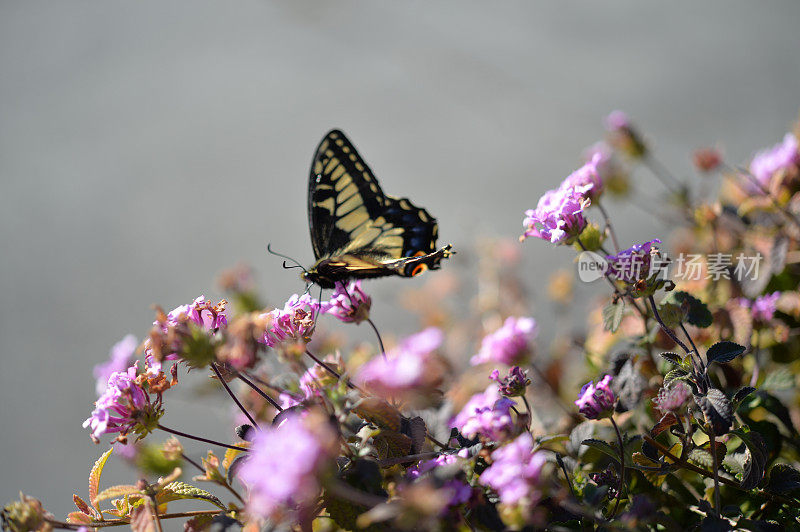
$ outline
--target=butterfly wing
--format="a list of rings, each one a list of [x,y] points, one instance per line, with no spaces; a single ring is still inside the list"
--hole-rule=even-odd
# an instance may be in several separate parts
[[[308,202],[310,233],[316,259],[352,254],[368,260],[389,261],[434,252],[438,229],[436,221],[426,210],[415,206],[406,198],[397,198],[385,195],[372,172],[353,145],[341,131],[333,130],[324,137],[316,151],[310,172]]]

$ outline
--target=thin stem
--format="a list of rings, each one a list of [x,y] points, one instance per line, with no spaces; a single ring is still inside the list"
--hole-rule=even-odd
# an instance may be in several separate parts
[[[308,350],[304,351],[314,362],[318,364],[338,380],[342,380],[340,374],[337,372],[326,363],[321,360],[314,355]],[[348,380],[347,379],[346,384],[349,388],[359,390],[359,388],[357,387]]]
[[[620,503],[624,484],[625,468],[625,454],[623,440],[617,424],[612,416],[610,419],[616,433],[618,441],[620,457],[620,478],[616,498],[616,502],[609,519],[614,519]]]
[[[93,522],[87,525],[74,524],[53,520],[47,519],[47,522],[57,528],[72,530],[76,530],[82,526],[86,526],[90,528],[97,528],[117,526],[130,525],[130,519],[119,519]],[[220,513],[219,509],[213,510],[191,511],[169,514],[164,514],[159,517],[162,519],[169,519],[207,515],[216,515]]]
[[[550,391],[556,403],[562,410],[570,416],[574,416],[574,410],[567,405],[561,398],[554,386],[549,381],[546,376],[538,367],[535,363],[531,362],[530,365],[539,378],[546,386]]]
[[[715,439],[714,427],[710,425],[710,432],[709,437],[710,449],[713,460],[714,495],[715,501],[714,508],[717,519],[720,517],[721,503],[721,497],[719,485],[719,476],[718,472],[719,466],[718,462],[717,449]]]
[[[675,178],[665,165],[649,153],[642,158],[645,165],[662,184],[673,193],[677,195],[681,194],[685,189],[685,185]]]
[[[259,394],[263,398],[269,402],[272,406],[280,412],[284,409],[270,396],[265,392],[259,388],[256,384],[240,373],[237,373],[237,377]]]
[[[766,188],[755,176],[746,169],[738,167],[734,168],[726,163],[722,163],[727,170],[736,173],[745,177],[760,190],[763,194],[769,198],[775,208],[777,208],[790,222],[794,223],[795,226],[800,227],[800,221],[796,215],[780,204],[771,191]],[[750,194],[750,191],[744,190],[745,193]]]
[[[373,329],[377,337],[381,352],[382,356],[383,356],[384,360],[387,360],[386,352],[384,346],[381,336],[377,328],[371,318],[367,318],[366,321]]]
[[[601,203],[598,198],[594,203],[598,208],[605,221],[605,226],[608,231],[611,238],[613,244],[617,253],[620,251],[620,246],[617,238],[616,233],[611,223],[610,218],[607,212]]]
[[[450,449],[449,445],[440,442],[432,436],[426,432],[426,438],[431,442],[439,447],[443,450],[447,450]]]
[[[562,457],[560,453],[556,452],[556,456],[557,462],[564,474],[571,494],[575,498],[575,493],[572,481],[569,475]]]
[[[256,421],[250,414],[243,405],[238,399],[230,388],[217,367],[215,362],[212,362],[210,365],[212,369],[223,386],[229,395],[235,403],[248,419],[254,428],[258,429],[258,425]]]
[[[545,432],[545,428],[544,424],[539,416],[532,410],[528,401],[526,397],[523,394],[521,397],[526,408],[528,415],[528,430],[532,433],[532,424],[536,425],[537,430],[541,431],[542,433]]]
[[[223,443],[213,440],[197,436],[196,436],[166,427],[159,423],[157,427],[162,430],[171,434],[206,443],[234,450],[239,450],[245,452],[249,452],[249,449]]]
[[[418,461],[437,457],[441,455],[442,453],[434,451],[432,452],[428,452],[405,456],[386,459],[378,462],[379,466],[383,468],[398,464]]]
[[[192,465],[200,471],[204,473],[205,473],[205,469],[199,464],[184,453],[181,453],[181,456],[184,460]]]
[[[155,525],[157,532],[163,532],[163,530],[160,519],[158,513],[158,506],[155,498],[155,494],[151,494],[148,498],[148,503],[151,507],[153,514]]]
[[[688,347],[677,336],[663,321],[660,316],[657,309],[653,296],[648,296],[648,300],[652,308],[655,318],[660,325],[663,331],[678,345],[683,349],[685,353],[691,356],[691,353]]]

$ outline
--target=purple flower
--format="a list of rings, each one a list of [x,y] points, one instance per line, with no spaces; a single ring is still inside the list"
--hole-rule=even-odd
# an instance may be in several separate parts
[[[534,319],[527,317],[516,318],[508,317],[500,329],[484,337],[479,353],[471,358],[470,364],[475,365],[488,362],[497,362],[509,365],[518,364],[528,359],[531,353],[531,344],[536,335],[536,323]]]
[[[93,373],[96,380],[96,391],[99,396],[104,392],[110,376],[116,372],[125,371],[130,365],[133,360],[138,343],[134,335],[128,334],[121,340],[113,345],[110,351],[108,361],[94,366]]]
[[[772,147],[758,152],[753,158],[749,167],[749,171],[756,179],[760,183],[761,187],[752,186],[751,189],[754,192],[762,192],[761,186],[768,189],[773,176],[779,172],[788,172],[796,170],[800,162],[800,147],[798,144],[798,139],[791,133],[787,133],[782,141]]]
[[[103,434],[119,433],[124,436],[132,432],[146,433],[152,430],[163,412],[160,407],[160,400],[152,403],[144,385],[143,376],[138,376],[138,362],[125,371],[113,373],[110,377],[105,390],[95,403],[95,408],[89,418],[83,423],[83,427],[91,429],[93,439],[98,440]]]
[[[329,371],[319,364],[315,363],[312,367],[307,370],[299,379],[299,388],[306,400],[322,395],[322,389],[326,387],[335,387],[338,381]],[[340,375],[345,372],[345,367],[340,354],[338,352],[334,355],[329,354],[322,360],[328,367],[333,369]]]
[[[491,441],[502,441],[512,435],[515,429],[515,424],[510,411],[515,402],[501,395],[497,385],[491,384],[483,393],[475,394],[467,403],[460,412],[451,422],[451,426],[458,428],[465,437],[471,439],[480,436]]]
[[[490,487],[496,491],[502,503],[510,505],[523,504],[529,506],[533,505],[542,497],[538,486],[543,466],[547,461],[543,452],[533,452],[533,442],[530,434],[526,431],[510,443],[494,451],[491,456],[493,464],[480,475],[479,482]]]
[[[420,462],[416,465],[411,467],[407,470],[407,478],[415,480],[420,478],[440,467],[454,466],[460,461],[457,455],[451,454],[442,454],[433,459]],[[459,505],[467,502],[472,497],[472,488],[462,480],[458,478],[452,478],[443,483],[442,488],[450,492],[450,496],[447,506],[450,507]]]
[[[407,338],[383,357],[375,357],[360,368],[354,379],[376,393],[386,396],[423,393],[431,390],[440,384],[443,377],[443,367],[434,352],[441,346],[444,337],[441,329],[431,327]]]
[[[520,396],[524,396],[527,387],[531,381],[527,377],[527,371],[522,370],[517,366],[513,366],[505,378],[500,379],[498,369],[494,369],[490,375],[490,379],[496,381],[499,386],[499,390],[502,395],[507,397]]]
[[[633,284],[640,280],[645,280],[650,278],[656,271],[650,271],[658,265],[653,263],[653,257],[658,254],[658,248],[655,244],[662,243],[658,238],[644,243],[635,245],[614,255],[607,256],[608,266],[608,273],[613,278],[628,283]]]
[[[578,407],[580,412],[588,419],[598,419],[606,417],[610,417],[613,411],[616,398],[614,393],[610,386],[612,379],[611,375],[607,375],[595,385],[592,380],[583,386],[575,403]]]
[[[283,309],[275,309],[269,315],[272,320],[270,328],[266,331],[263,341],[267,346],[275,348],[279,347],[283,344],[304,344],[308,342],[315,326],[319,303],[307,294],[300,296],[294,294],[286,303]]]
[[[566,191],[570,189],[574,189],[580,193],[591,202],[596,201],[602,193],[603,189],[603,183],[600,177],[599,166],[604,163],[603,153],[594,153],[589,160],[580,168],[576,170],[565,179],[560,186],[560,190]]]
[[[746,308],[750,308],[753,320],[765,323],[771,321],[777,309],[776,304],[781,295],[780,291],[776,291],[771,294],[760,296],[751,302],[744,298],[740,298],[739,301],[740,305]]]
[[[212,332],[227,325],[227,317],[225,309],[227,302],[223,299],[216,305],[206,300],[202,294],[190,304],[177,307],[167,314],[167,324],[172,325],[176,324],[184,318]]]
[[[626,113],[620,110],[613,110],[604,120],[604,125],[609,132],[617,132],[631,129],[630,120]]]
[[[336,287],[329,301],[322,304],[321,312],[333,315],[341,321],[347,323],[353,322],[357,324],[369,318],[369,313],[371,305],[371,299],[361,288],[361,280],[356,280],[351,282],[346,286],[342,282],[336,283]]]
[[[453,454],[442,454],[433,459],[422,461],[408,469],[407,474],[408,478],[412,479],[416,479],[425,474],[437,468],[438,467],[456,464],[460,461],[457,456]]]
[[[681,381],[676,381],[667,387],[662,387],[659,391],[656,397],[652,400],[656,408],[663,413],[673,412],[679,410],[686,402],[690,395],[691,391],[688,385]]]
[[[279,427],[269,426],[257,432],[248,457],[239,470],[239,476],[249,489],[248,511],[256,516],[281,520],[298,507],[307,508],[314,504],[321,490],[320,480],[331,470],[336,447],[336,437],[325,421],[313,417],[305,418],[290,415]]]
[[[182,305],[165,314],[160,310],[149,337],[145,341],[144,345],[145,361],[145,370],[148,375],[155,376],[163,369],[162,361],[180,360],[183,346],[183,339],[192,333],[186,325],[193,324],[205,330],[211,335],[216,334],[218,330],[227,326],[227,315],[225,309],[227,301],[223,299],[216,306],[201,295],[190,304]]]
[[[587,208],[590,202],[584,195],[586,188],[580,188],[567,188],[547,191],[540,199],[535,210],[526,210],[524,224],[525,232],[520,240],[533,236],[555,243],[567,243],[572,238],[578,236],[588,223],[582,212]]]

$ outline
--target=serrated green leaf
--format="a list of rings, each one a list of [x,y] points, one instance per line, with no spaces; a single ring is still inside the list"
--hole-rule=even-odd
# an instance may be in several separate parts
[[[664,377],[663,383],[663,387],[668,387],[673,381],[681,379],[686,380],[688,379],[689,373],[685,370],[681,368],[676,368],[669,371]]]
[[[767,489],[774,492],[782,494],[789,493],[800,489],[800,471],[787,464],[776,464],[770,471]]]
[[[724,393],[718,389],[714,388],[710,388],[704,395],[693,395],[695,402],[700,408],[702,412],[706,423],[712,426],[713,430],[716,435],[722,435],[727,433],[734,422],[733,407],[730,401]]]
[[[678,303],[681,307],[684,314],[684,318],[686,322],[700,328],[707,328],[712,324],[713,320],[712,314],[704,303],[698,299],[684,291],[673,291],[666,297],[664,301]]]
[[[172,501],[186,499],[205,500],[224,510],[226,509],[223,503],[215,496],[207,491],[180,481],[176,481],[168,484],[161,489],[157,494],[156,499],[159,505]]]
[[[785,368],[782,368],[769,372],[766,376],[760,388],[769,391],[774,391],[792,389],[795,387],[795,377],[793,373]]]
[[[610,302],[603,307],[602,313],[604,328],[614,334],[618,329],[624,314],[625,303],[624,299],[620,298],[615,302]]]
[[[663,352],[658,354],[664,359],[670,363],[678,367],[682,367],[683,365],[682,358],[677,354],[673,352]]]
[[[619,463],[619,454],[611,445],[604,441],[590,438],[583,441],[582,444],[599,451],[607,455]]]
[[[140,489],[133,485],[117,485],[108,488],[99,493],[96,498],[97,502],[114,498],[120,498],[134,494],[144,496],[144,494]]]
[[[725,363],[729,362],[742,354],[746,351],[746,347],[729,341],[722,341],[711,346],[708,350],[706,354],[707,361],[709,364],[713,362],[720,363]]]
[[[742,479],[741,484],[742,488],[747,490],[755,488],[764,476],[765,468],[767,460],[767,450],[763,438],[756,432],[743,428],[731,431],[731,433],[736,435],[744,442],[746,449],[742,463]]]
[[[103,453],[94,464],[90,472],[89,479],[89,497],[93,507],[99,512],[96,499],[99,489],[99,483],[102,472],[106,462],[113,451],[113,447],[110,447],[107,451]]]
[[[700,448],[694,448],[689,453],[688,457],[689,461],[706,468],[710,468],[713,467],[713,457],[710,452],[704,449]]]

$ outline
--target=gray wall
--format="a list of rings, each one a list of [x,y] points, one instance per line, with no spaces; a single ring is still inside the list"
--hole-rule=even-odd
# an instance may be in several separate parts
[[[130,331],[142,338],[152,318],[151,304],[172,308],[202,293],[215,297],[214,278],[220,270],[242,260],[255,265],[264,293],[279,302],[303,285],[265,252],[266,243],[310,263],[305,206],[306,177],[313,148],[327,128],[340,127],[349,133],[391,194],[409,195],[439,217],[442,240],[467,246],[479,235],[518,236],[524,209],[578,165],[579,153],[602,135],[601,117],[614,108],[625,108],[656,141],[657,152],[681,174],[690,172],[689,154],[694,147],[722,142],[731,161],[744,162],[756,148],[779,141],[800,107],[798,2],[596,2],[237,2],[7,1],[0,4],[0,258],[0,344],[3,366],[0,378],[0,503],[15,498],[19,490],[44,499],[46,506],[61,516],[70,508],[72,490],[86,495],[86,471],[100,453],[80,425],[95,398],[90,366],[104,359],[110,345]],[[202,410],[189,390],[176,390],[165,423],[225,438],[227,406]],[[523,248],[531,287],[557,265],[569,265],[570,252],[536,241]],[[664,237],[660,224],[633,207],[612,205],[623,241]],[[378,321],[387,325],[394,312],[387,303],[406,281],[371,284]],[[658,185],[642,172],[640,185],[652,195]],[[118,480],[133,481],[122,467]]]

